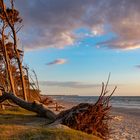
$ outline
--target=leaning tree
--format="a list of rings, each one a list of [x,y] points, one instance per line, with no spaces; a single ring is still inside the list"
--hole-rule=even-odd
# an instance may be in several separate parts
[[[13,53],[11,54],[14,54],[14,58],[16,59],[18,66],[18,67],[20,74],[21,81],[23,94],[24,94],[24,99],[27,100],[26,87],[25,82],[24,75],[22,67],[22,63],[20,58],[20,53],[17,47],[17,36],[16,34],[20,27],[17,30],[16,27],[17,23],[21,23],[22,19],[19,16],[19,12],[14,8],[14,4],[13,0],[11,0],[11,7],[9,8],[7,8],[4,2],[4,0],[0,0],[0,17],[2,25],[1,35],[2,37],[1,41],[2,43],[2,47],[4,51],[5,59],[6,64],[9,77],[10,85],[11,83],[11,88],[12,92],[16,95],[15,93],[16,93],[12,76],[12,73],[10,67],[10,63],[7,52],[8,51],[7,48],[11,48],[9,47],[6,48],[6,41],[10,38],[12,41],[12,48],[11,46]]]
[[[36,100],[40,100],[39,93],[37,77],[35,73],[36,72],[33,72],[35,76],[34,80],[30,75],[28,66],[24,66],[22,65],[24,52],[17,46],[18,43],[17,34],[20,30],[22,26],[21,24],[22,20],[19,15],[19,12],[15,9],[13,0],[10,0],[10,7],[6,7],[4,0],[0,0],[0,36],[1,34],[0,41],[0,75],[1,77],[0,82],[1,80],[0,85],[6,89],[6,92],[11,92],[16,96],[18,96],[24,99],[25,100],[33,98],[32,95],[37,97],[38,99]]]

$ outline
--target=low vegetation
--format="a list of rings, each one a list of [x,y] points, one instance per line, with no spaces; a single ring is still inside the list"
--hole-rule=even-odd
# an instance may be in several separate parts
[[[101,140],[101,139],[96,137],[96,136],[89,135],[85,133],[83,133],[79,131],[74,130],[56,129],[51,129],[40,127],[19,126],[15,125],[11,126],[11,125],[2,126],[1,124],[0,129],[1,131],[2,129],[2,134],[0,135],[0,139],[6,140],[8,139],[25,140],[29,139],[40,140],[38,139],[45,140]]]
[[[48,128],[47,124],[50,121],[44,118],[40,118],[38,117],[33,113],[20,108],[16,108],[14,109],[9,109],[4,111],[0,111],[0,129],[1,133],[0,135],[0,139],[5,140],[9,139],[12,140],[19,140],[34,139],[39,140],[37,139],[46,140],[46,139],[49,140],[101,140],[101,139],[95,136],[91,135],[89,135],[85,133],[71,129],[67,128]]]

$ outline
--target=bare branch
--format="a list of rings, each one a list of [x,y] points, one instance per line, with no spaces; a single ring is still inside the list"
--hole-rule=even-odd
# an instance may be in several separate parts
[[[111,73],[109,73],[107,81],[105,86],[104,93],[106,92],[108,85],[110,79]]]
[[[17,33],[21,30],[24,25],[22,25],[16,29],[16,33]]]

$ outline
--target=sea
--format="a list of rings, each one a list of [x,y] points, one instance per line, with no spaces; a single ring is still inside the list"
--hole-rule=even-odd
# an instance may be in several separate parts
[[[110,104],[112,107],[116,107],[131,108],[140,109],[140,96],[113,96],[111,99]],[[75,96],[71,95],[52,95],[54,96],[50,96],[55,100],[64,101],[64,102],[77,103],[75,104],[80,103],[95,103],[97,101],[98,97],[99,96],[83,96],[73,95]]]

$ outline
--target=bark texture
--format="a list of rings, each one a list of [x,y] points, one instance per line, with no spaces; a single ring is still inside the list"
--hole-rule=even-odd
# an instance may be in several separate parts
[[[0,103],[1,103],[6,100],[9,99],[13,101],[14,103],[25,109],[36,113],[41,117],[45,117],[53,121],[55,121],[56,117],[56,114],[51,111],[48,109],[42,104],[36,101],[35,101],[31,103],[24,100],[18,97],[11,93],[7,93],[5,91],[1,97],[0,95]]]

